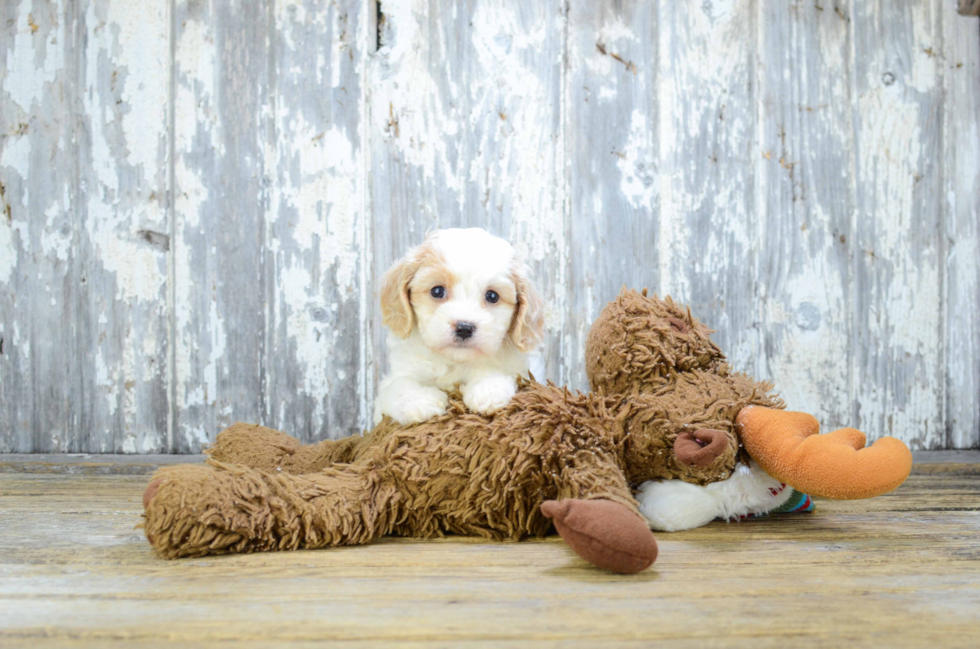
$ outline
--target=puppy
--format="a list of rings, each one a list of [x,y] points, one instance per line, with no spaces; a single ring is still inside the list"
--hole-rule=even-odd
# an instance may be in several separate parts
[[[542,338],[544,322],[542,300],[529,280],[527,268],[517,258],[511,245],[479,228],[438,230],[429,235],[423,243],[410,251],[383,276],[381,298],[383,322],[390,330],[388,337],[390,372],[380,383],[374,421],[379,422],[385,414],[404,425],[421,422],[445,413],[448,405],[447,391],[458,385],[469,410],[486,414],[506,405],[516,392],[516,377],[528,371],[527,354]]]

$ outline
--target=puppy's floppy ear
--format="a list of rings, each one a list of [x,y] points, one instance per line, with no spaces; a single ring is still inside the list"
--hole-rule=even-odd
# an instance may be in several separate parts
[[[528,276],[528,268],[523,264],[515,264],[511,273],[517,294],[517,308],[512,320],[509,336],[514,343],[521,351],[526,352],[534,348],[544,335],[544,303]]]
[[[409,285],[420,265],[417,254],[417,250],[413,249],[390,268],[383,276],[380,296],[383,324],[389,327],[396,336],[403,339],[407,338],[411,333],[414,322],[414,314],[411,303]]]

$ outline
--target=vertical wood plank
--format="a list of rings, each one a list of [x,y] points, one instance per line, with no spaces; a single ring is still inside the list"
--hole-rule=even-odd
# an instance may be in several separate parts
[[[78,0],[75,52],[78,62],[79,113],[76,131],[80,186],[73,208],[77,224],[73,250],[74,307],[73,320],[77,338],[78,360],[72,395],[78,415],[72,450],[91,452],[159,453],[167,448],[168,378],[167,258],[169,253],[168,172],[168,114],[170,59],[170,3],[120,3],[101,0]]]
[[[561,343],[565,306],[565,224],[563,212],[564,181],[561,139],[561,83],[565,20],[562,3],[520,3],[486,0],[465,4],[445,0],[381,3],[382,46],[369,65],[369,93],[374,278],[379,278],[390,263],[423,238],[427,230],[442,227],[481,226],[511,241],[529,263],[548,305],[549,338],[544,348],[549,377],[561,381],[564,371]],[[375,281],[369,292],[374,335],[371,382],[376,382],[384,371],[385,330],[380,324]]]
[[[659,175],[657,83],[657,4],[575,0],[568,5],[568,51],[569,71],[567,76],[565,142],[569,173],[569,290],[564,352],[569,368],[569,384],[581,390],[588,389],[584,358],[585,336],[602,307],[617,295],[621,287],[659,289]]]
[[[893,433],[920,449],[980,445],[980,44],[977,25],[940,1],[829,3],[736,0],[702,3],[679,12],[674,3],[554,2],[416,0],[380,3],[381,49],[371,56],[373,1],[251,3],[180,0],[153,5],[95,0],[24,0],[4,3],[0,20],[0,451],[194,452],[235,419],[262,421],[311,440],[345,435],[368,423],[373,385],[385,367],[375,277],[431,228],[480,225],[510,239],[529,260],[549,304],[548,377],[584,389],[583,338],[595,315],[623,284],[674,294],[720,332],[716,337],[737,367],[776,381],[791,406],[818,414],[826,426],[857,425],[874,437]]]
[[[761,149],[757,154],[760,188],[758,209],[762,218],[759,278],[763,322],[760,376],[773,380],[790,408],[813,413],[827,430],[851,425],[849,353],[850,345],[851,218],[853,207],[851,168],[852,134],[849,56],[851,23],[847,4],[839,2],[825,4],[799,1],[764,0],[759,4],[759,110]]]
[[[940,64],[943,49],[938,3],[925,0],[898,3],[884,2],[855,3],[853,10],[856,184],[853,347],[855,404],[854,423],[872,437],[897,434],[915,448],[941,448],[945,443],[943,325],[941,243],[943,99]]]
[[[72,48],[74,15],[67,0],[44,2],[26,0],[3,3],[0,13],[0,184],[0,382],[0,449],[4,452],[35,452],[76,450],[72,435],[77,411],[72,395],[76,356],[73,320],[77,287],[72,271],[76,230],[72,206],[76,191],[76,160],[72,129],[75,65]]]
[[[956,13],[950,2],[942,7],[944,26],[944,57],[945,101],[943,137],[943,161],[945,177],[945,314],[946,446],[950,448],[975,448],[980,446],[980,28],[976,19],[965,19]]]
[[[275,3],[273,60],[275,138],[268,157],[273,176],[266,241],[268,291],[270,296],[266,370],[267,422],[306,441],[347,436],[367,425],[361,363],[361,254],[361,236],[365,217],[360,196],[364,191],[361,105],[363,64],[368,37],[363,12],[365,3],[360,0],[325,3],[309,0]]]
[[[263,383],[267,300],[264,217],[268,204],[266,153],[271,146],[269,101],[270,85],[270,12],[264,3],[180,0],[176,4],[175,82],[175,148],[174,325],[175,384],[172,450],[179,453],[198,452],[221,428],[237,420],[262,422],[264,413]]]
[[[690,304],[694,314],[718,332],[714,337],[737,368],[755,374],[759,306],[756,298],[757,216],[755,168],[757,164],[755,58],[756,19],[753,1],[703,2],[680,11],[673,2],[662,0],[658,6],[659,55],[660,69],[658,80],[660,181],[659,287],[652,287]]]

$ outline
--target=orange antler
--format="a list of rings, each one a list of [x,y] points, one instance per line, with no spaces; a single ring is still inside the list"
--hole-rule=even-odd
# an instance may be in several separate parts
[[[912,454],[904,443],[892,437],[881,438],[865,449],[865,434],[850,427],[819,435],[819,424],[815,418],[805,413],[783,411],[757,406],[743,408],[736,420],[742,442],[748,453],[773,477],[811,495],[837,499],[863,499],[887,493],[902,484],[911,471]]]

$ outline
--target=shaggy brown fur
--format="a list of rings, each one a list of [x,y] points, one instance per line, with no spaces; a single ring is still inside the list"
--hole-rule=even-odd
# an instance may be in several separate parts
[[[747,405],[779,406],[768,393],[769,386],[729,372],[723,356],[708,338],[710,331],[672,303],[625,290],[602,314],[588,339],[589,376],[597,392],[583,395],[550,385],[524,382],[508,407],[488,416],[468,412],[456,393],[446,415],[413,426],[403,427],[387,418],[367,435],[305,446],[281,432],[240,423],[219,434],[207,466],[179,466],[160,470],[147,493],[145,530],[155,550],[166,558],[233,552],[291,549],[365,543],[384,535],[431,537],[451,533],[507,540],[546,534],[552,524],[539,510],[545,500],[608,500],[637,511],[630,487],[651,478],[676,478],[703,485],[729,476],[737,460],[738,444],[734,429],[735,416]],[[698,465],[679,462],[673,447],[679,433],[710,429],[724,433],[716,454]]]
[[[586,368],[592,389],[605,394],[645,393],[659,388],[675,379],[680,372],[699,370],[725,377],[731,372],[723,354],[710,338],[711,330],[691,316],[690,309],[680,308],[669,296],[664,299],[649,298],[645,289],[640,293],[624,289],[615,300],[604,308],[590,330],[586,345]]]
[[[766,472],[795,487],[802,484],[813,494],[858,499],[883,493],[901,484],[911,469],[911,454],[901,442],[886,437],[865,450],[863,433],[847,429],[820,436],[813,417],[781,411],[782,402],[768,393],[772,386],[733,372],[709,337],[712,332],[672,301],[625,290],[601,312],[586,342],[587,369],[593,392],[584,395],[551,385],[523,382],[510,404],[490,416],[467,412],[458,393],[451,395],[448,414],[413,426],[402,427],[387,418],[366,435],[305,446],[285,434],[259,426],[236,424],[219,435],[206,466],[182,465],[160,470],[144,493],[146,535],[155,550],[165,558],[359,544],[387,535],[426,537],[457,533],[504,540],[544,535],[554,524],[571,547],[588,561],[617,572],[636,572],[656,559],[656,543],[637,511],[631,488],[646,480],[675,478],[700,485],[727,478],[742,455],[740,438]]]

